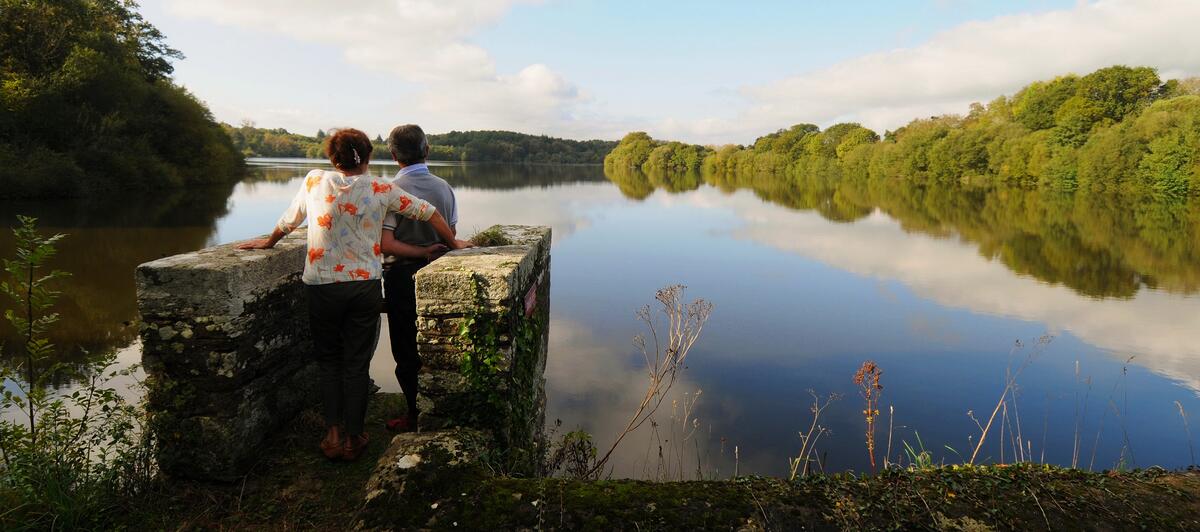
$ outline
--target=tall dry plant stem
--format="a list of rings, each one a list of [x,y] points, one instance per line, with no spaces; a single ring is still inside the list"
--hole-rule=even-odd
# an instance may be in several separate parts
[[[624,428],[609,448],[595,464],[589,474],[595,474],[603,469],[622,440],[649,420],[668,396],[670,390],[685,367],[686,358],[698,339],[705,323],[711,314],[712,304],[700,299],[684,304],[683,300],[686,287],[682,285],[673,285],[656,291],[656,299],[660,305],[658,312],[665,321],[665,330],[659,331],[659,316],[652,312],[650,306],[643,306],[635,315],[646,325],[649,335],[649,343],[645,335],[635,336],[634,343],[644,356],[649,380],[645,394]]]
[[[1018,378],[1022,372],[1026,369],[1041,352],[1041,349],[1054,338],[1049,335],[1044,335],[1037,340],[1035,347],[1029,354],[1015,372],[1009,369],[1006,374],[1006,383],[1001,395],[994,409],[982,431],[981,436],[967,464],[973,464],[986,440],[992,426],[997,416],[1005,406],[1009,394],[1013,392]],[[1024,347],[1018,339],[1010,353],[1010,357]],[[1001,441],[1001,449],[1003,449],[1003,441]]]
[[[854,376],[854,383],[859,386],[862,395],[865,401],[865,408],[863,412],[867,427],[866,432],[866,443],[872,470],[876,468],[875,457],[875,422],[879,415],[878,404],[883,388],[880,382],[882,371],[873,361],[868,360],[864,362]]]
[[[1175,402],[1182,420],[1187,439],[1190,457],[1190,465],[1195,466],[1196,464],[1195,451],[1188,421],[1188,416],[1181,402],[1177,400]]]
[[[810,408],[812,419],[809,431],[799,433],[802,445],[798,456],[794,459],[789,459],[790,473],[789,480],[793,480],[798,476],[804,477],[808,474],[813,452],[821,435],[830,432],[819,424],[819,419],[822,413],[832,402],[837,400],[840,396],[836,394],[830,394],[823,403],[815,392],[810,389],[809,393],[814,398]]]
[[[891,454],[894,426],[894,405],[889,405],[889,425],[887,445],[884,460],[884,465],[885,469],[889,467],[889,463]]]

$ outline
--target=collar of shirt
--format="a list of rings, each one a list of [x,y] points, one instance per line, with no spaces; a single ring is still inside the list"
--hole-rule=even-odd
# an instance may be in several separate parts
[[[429,173],[428,166],[424,163],[416,163],[418,164],[409,165],[400,169],[396,176],[397,178],[417,173]]]

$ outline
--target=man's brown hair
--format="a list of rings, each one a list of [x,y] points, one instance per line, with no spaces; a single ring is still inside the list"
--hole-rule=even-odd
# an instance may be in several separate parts
[[[398,162],[405,165],[410,165],[424,162],[427,155],[429,145],[426,135],[418,125],[408,124],[395,127],[390,133],[388,139],[388,146],[391,153]]]

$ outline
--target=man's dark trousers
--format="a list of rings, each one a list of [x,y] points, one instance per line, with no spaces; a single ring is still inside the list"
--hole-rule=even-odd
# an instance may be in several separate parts
[[[414,274],[428,263],[424,261],[413,263],[394,263],[384,274],[386,303],[391,347],[396,364],[395,374],[406,398],[409,414],[417,414],[417,396],[419,391],[418,374],[423,365],[417,349],[416,304]]]

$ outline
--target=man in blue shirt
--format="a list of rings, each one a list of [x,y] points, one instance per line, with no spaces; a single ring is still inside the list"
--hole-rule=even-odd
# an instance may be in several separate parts
[[[384,283],[391,347],[396,364],[395,372],[407,402],[407,414],[388,421],[388,428],[395,431],[410,431],[416,429],[419,415],[417,396],[419,391],[418,374],[422,364],[417,348],[416,308],[414,274],[446,251],[446,247],[428,222],[415,222],[392,214],[385,219],[381,238],[381,251],[390,258],[385,262]],[[448,183],[430,172],[425,162],[429,152],[428,140],[421,128],[415,125],[402,125],[393,129],[388,138],[388,147],[394,159],[402,167],[392,183],[409,193],[431,203],[455,232],[458,219],[455,195]]]

